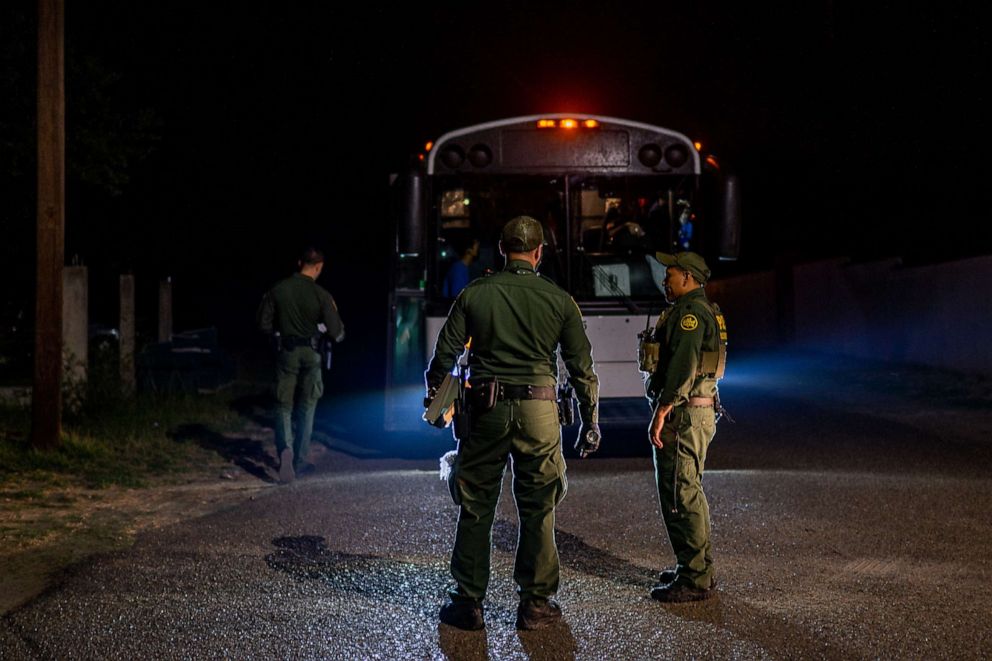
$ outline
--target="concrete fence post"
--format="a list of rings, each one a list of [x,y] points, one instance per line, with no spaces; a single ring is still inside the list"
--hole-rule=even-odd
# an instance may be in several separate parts
[[[167,277],[159,282],[159,305],[158,328],[158,342],[167,342],[171,341],[173,331],[172,314],[172,288],[171,277]]]
[[[121,274],[120,279],[119,294],[120,298],[119,347],[120,375],[122,390],[129,393],[134,391],[136,386],[135,365],[135,284],[133,274]]]
[[[63,288],[62,312],[64,378],[69,400],[66,404],[72,411],[82,403],[82,389],[87,379],[88,363],[88,271],[86,266],[64,266],[63,271]]]

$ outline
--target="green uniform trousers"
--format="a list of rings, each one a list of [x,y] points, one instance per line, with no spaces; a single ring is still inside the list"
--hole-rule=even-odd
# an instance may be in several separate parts
[[[473,421],[469,440],[461,442],[454,469],[453,495],[461,505],[450,571],[458,587],[451,594],[453,599],[481,600],[485,597],[489,580],[493,521],[508,457],[512,459],[513,489],[520,527],[513,575],[521,598],[547,598],[556,593],[559,585],[559,560],[554,536],[555,507],[566,494],[565,465],[561,450],[559,421],[556,402],[541,400],[501,400],[492,410],[477,416]]]
[[[682,406],[673,409],[670,420],[666,420],[662,432],[663,449],[653,448],[655,473],[661,509],[669,538],[677,560],[678,582],[705,589],[711,588],[713,574],[713,564],[711,553],[709,508],[701,482],[708,445],[715,434],[715,414],[712,407],[694,407]]]
[[[291,447],[294,454],[294,468],[298,470],[305,462],[308,454],[317,402],[323,393],[319,354],[306,345],[278,352],[276,364],[277,380],[276,393],[278,405],[275,425],[276,447],[277,453],[281,453],[284,448]]]

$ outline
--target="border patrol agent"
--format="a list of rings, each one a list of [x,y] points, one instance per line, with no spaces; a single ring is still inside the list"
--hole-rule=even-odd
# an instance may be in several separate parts
[[[653,449],[656,482],[665,525],[678,565],[662,572],[651,593],[652,598],[665,602],[697,601],[712,596],[715,583],[711,553],[709,508],[701,483],[708,446],[714,435],[719,403],[717,380],[723,376],[726,356],[726,326],[720,309],[706,298],[704,287],[711,273],[702,257],[692,251],[673,254],[658,253],[657,258],[667,269],[663,285],[666,296],[674,305],[659,317],[652,337],[641,343],[640,368],[647,373],[646,393],[654,411],[648,433]]]
[[[306,467],[316,405],[323,392],[320,356],[316,348],[322,332],[337,342],[343,341],[345,330],[332,295],[316,282],[324,266],[323,252],[307,247],[298,263],[299,271],[276,284],[264,297],[257,313],[258,326],[262,332],[272,336],[277,353],[276,364],[276,394],[278,403],[275,425],[276,449],[280,459],[279,478],[281,482],[291,482],[300,470]],[[324,331],[319,330],[319,324],[324,326]]]
[[[464,629],[483,629],[482,605],[490,578],[491,531],[507,459],[512,459],[513,489],[520,527],[514,570],[520,600],[516,624],[519,629],[538,629],[561,619],[561,607],[551,598],[559,588],[559,560],[554,537],[555,508],[566,492],[565,463],[561,452],[559,412],[556,402],[557,351],[559,347],[579,403],[581,426],[575,447],[583,457],[599,448],[600,434],[598,423],[598,381],[580,311],[572,298],[550,280],[535,273],[543,252],[544,236],[539,221],[524,215],[510,220],[503,230],[500,251],[507,259],[503,272],[474,280],[458,296],[438,337],[435,352],[425,376],[430,399],[466,345],[470,343],[469,436],[461,440],[449,484],[460,511],[450,569],[456,584],[440,614],[440,621]]]

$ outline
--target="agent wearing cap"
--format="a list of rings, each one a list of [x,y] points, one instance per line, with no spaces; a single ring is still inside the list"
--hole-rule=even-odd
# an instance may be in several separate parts
[[[276,449],[280,459],[279,478],[283,483],[293,481],[299,471],[312,468],[307,462],[316,405],[323,392],[320,358],[313,341],[324,331],[337,343],[344,339],[344,326],[333,298],[328,291],[316,283],[324,265],[324,254],[315,248],[305,248],[298,263],[299,271],[281,281],[265,294],[257,313],[258,328],[264,333],[273,336],[277,352],[276,361],[277,381],[276,385],[277,409],[275,424]],[[319,324],[325,327],[319,332]]]
[[[554,534],[555,507],[565,495],[566,483],[556,396],[557,351],[559,347],[578,400],[582,425],[576,447],[582,457],[598,449],[600,438],[598,423],[598,378],[594,370],[590,344],[576,303],[565,291],[535,271],[543,255],[544,235],[539,221],[523,215],[510,221],[503,229],[499,250],[506,258],[505,268],[497,274],[474,280],[458,295],[440,332],[433,357],[425,376],[429,396],[440,384],[471,339],[469,363],[471,424],[468,437],[460,442],[454,469],[453,495],[461,507],[450,569],[456,584],[439,616],[442,622],[464,629],[480,629],[485,626],[482,607],[490,577],[491,530],[507,460],[512,457],[514,498],[518,510],[519,532],[514,571],[520,599],[517,615],[518,629],[537,629],[561,619],[561,608],[551,598],[559,588],[559,563]]]
[[[654,412],[648,433],[653,449],[656,480],[664,521],[678,564],[662,572],[651,593],[651,597],[664,602],[694,601],[709,598],[714,590],[714,572],[711,554],[709,509],[701,481],[708,446],[715,433],[716,410],[718,406],[717,380],[722,376],[725,361],[726,327],[718,307],[707,300],[704,287],[710,276],[710,270],[701,256],[690,251],[673,254],[658,253],[657,258],[667,269],[663,284],[667,300],[674,304],[658,319],[653,339],[660,344],[657,367],[647,378],[646,391]]]

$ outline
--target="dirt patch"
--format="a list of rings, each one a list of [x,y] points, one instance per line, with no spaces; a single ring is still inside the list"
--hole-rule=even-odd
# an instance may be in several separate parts
[[[253,499],[264,490],[275,486],[273,475],[232,458],[228,461],[220,457],[178,476],[152,481],[147,487],[90,489],[75,486],[57,487],[17,480],[5,482],[0,493],[0,615],[28,602],[54,581],[69,567],[94,555],[129,547],[139,533],[208,514]],[[259,452],[271,454],[271,466],[276,465],[271,439],[271,430],[256,428],[250,434],[257,443]],[[245,442],[243,430],[236,435],[216,435],[234,442]]]

